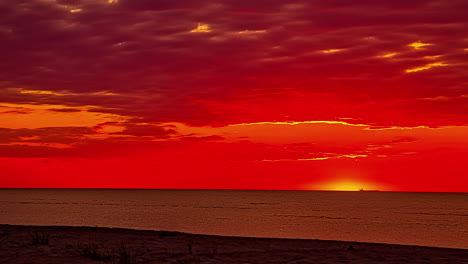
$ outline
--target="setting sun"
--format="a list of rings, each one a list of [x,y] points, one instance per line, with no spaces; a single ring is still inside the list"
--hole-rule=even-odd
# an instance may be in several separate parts
[[[309,189],[313,190],[336,191],[358,191],[362,190],[366,191],[373,190],[382,190],[382,186],[378,184],[361,181],[356,180],[356,181],[347,180],[345,181],[339,181],[322,183],[313,185],[314,186],[309,186]]]

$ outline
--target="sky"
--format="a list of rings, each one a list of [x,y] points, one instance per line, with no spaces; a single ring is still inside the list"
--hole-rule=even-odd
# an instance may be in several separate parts
[[[218,0],[5,0],[0,3],[0,188],[119,188],[329,190],[375,189],[389,191],[468,192],[468,2],[464,0],[314,0],[306,1],[256,0],[250,1]]]

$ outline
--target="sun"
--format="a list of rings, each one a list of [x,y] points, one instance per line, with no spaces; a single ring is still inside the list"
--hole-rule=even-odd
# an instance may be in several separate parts
[[[371,190],[382,190],[382,186],[379,184],[369,182],[365,181],[351,180],[337,180],[339,181],[321,182],[323,183],[308,184],[305,189],[310,190],[336,191],[350,191]]]
[[[357,182],[347,181],[344,181],[340,182],[334,182],[323,184],[320,189],[323,190],[342,191],[357,191],[362,188],[365,188],[362,186],[364,185]]]

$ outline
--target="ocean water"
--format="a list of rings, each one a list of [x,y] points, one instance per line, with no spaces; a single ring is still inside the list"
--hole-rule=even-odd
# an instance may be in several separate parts
[[[375,242],[458,248],[468,249],[468,193],[408,193],[386,192],[338,192],[292,191],[161,190],[116,190],[70,189],[0,189],[0,224],[42,225],[96,226],[156,230],[168,230],[204,234],[259,237],[296,238]]]

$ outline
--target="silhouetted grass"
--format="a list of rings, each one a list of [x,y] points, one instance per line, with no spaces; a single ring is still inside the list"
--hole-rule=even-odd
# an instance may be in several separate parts
[[[190,238],[187,242],[188,253],[191,254],[193,254],[193,240],[191,239]]]
[[[85,244],[79,244],[74,247],[75,253],[80,256],[86,257],[92,260],[110,263],[129,264],[136,264],[136,258],[132,251],[129,247],[124,244],[122,244],[116,249],[114,251],[108,248],[105,248],[95,243],[87,243]]]
[[[135,264],[136,262],[136,258],[135,256],[129,247],[122,243],[118,249],[119,260],[119,264]]]
[[[198,257],[190,257],[192,258],[181,259],[177,260],[177,263],[180,264],[200,264],[201,262],[200,258]]]
[[[110,250],[106,249],[100,249],[99,245],[95,243],[88,243],[86,244],[78,244],[75,248],[74,246],[75,253],[76,253],[81,256],[89,258],[92,260],[107,262],[109,262],[113,260]]]
[[[212,246],[210,250],[209,255],[210,258],[213,258],[217,255],[218,251],[218,247],[219,246],[216,245]]]
[[[50,233],[44,232],[30,232],[29,235],[31,242],[32,245],[48,245],[49,243]]]

